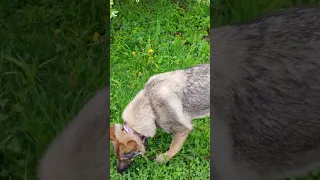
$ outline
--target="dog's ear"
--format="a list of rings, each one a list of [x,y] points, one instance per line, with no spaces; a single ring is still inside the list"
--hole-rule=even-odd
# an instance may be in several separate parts
[[[115,127],[114,126],[110,126],[110,140],[113,141],[115,140]]]
[[[137,148],[138,144],[133,140],[129,140],[126,144],[126,148],[127,146],[128,148],[133,150],[137,150]]]
[[[145,153],[145,148],[143,144],[142,143],[138,143],[137,141],[133,139],[134,140],[130,140],[126,143],[126,147],[132,151],[132,150],[136,152],[137,154],[141,154],[141,155]]]

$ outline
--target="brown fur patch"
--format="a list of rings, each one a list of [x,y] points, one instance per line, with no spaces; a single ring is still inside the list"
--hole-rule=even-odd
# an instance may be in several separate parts
[[[129,133],[123,132],[120,124],[116,124],[116,125],[110,127],[110,139],[112,142],[114,147],[114,151],[117,157],[118,161],[118,163],[121,161],[122,157],[128,156],[129,155],[125,153],[133,153],[133,152],[137,153],[142,154],[145,152],[145,148],[142,143],[140,139],[137,137],[136,137]]]
[[[115,128],[116,127],[112,126],[110,128],[110,140],[113,141],[115,140]]]

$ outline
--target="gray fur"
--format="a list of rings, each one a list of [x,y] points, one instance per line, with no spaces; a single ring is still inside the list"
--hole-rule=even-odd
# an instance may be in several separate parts
[[[181,103],[185,119],[181,120],[189,124],[193,119],[209,115],[210,111],[210,64],[202,64],[183,70],[179,70],[171,72],[168,74],[164,73],[153,76],[147,83],[144,88],[146,97],[150,98],[150,105],[155,115],[154,121],[158,127],[163,129],[166,131],[175,133],[183,130],[187,127],[180,123],[179,117],[177,117],[177,112],[168,103],[169,100],[176,99]],[[163,87],[168,88],[169,93],[162,93]]]
[[[154,95],[157,89],[161,89],[161,86],[168,86],[172,87],[177,99],[181,100],[183,111],[190,119],[187,119],[190,121],[195,118],[210,114],[210,64],[203,64],[184,70],[176,71],[176,73],[180,75],[185,77],[185,81],[182,77],[179,84],[173,84],[177,82],[173,82],[171,85],[169,80],[167,79],[156,78],[148,82],[145,88],[149,97],[152,100],[150,101],[157,118],[155,120],[156,124],[161,128],[168,131],[174,132],[187,127],[180,127],[181,125],[177,119],[175,112],[167,106],[168,99],[173,97],[166,97]]]
[[[212,141],[211,152],[215,169],[222,180],[273,180],[279,178],[290,177],[294,175],[303,175],[312,170],[320,170],[320,37],[320,8],[296,8],[268,15],[244,25],[223,27],[211,30],[211,63],[212,67],[211,78],[211,100],[213,117],[211,125]]]

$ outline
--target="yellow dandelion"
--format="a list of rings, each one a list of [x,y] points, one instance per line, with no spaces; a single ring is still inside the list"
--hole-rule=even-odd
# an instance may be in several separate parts
[[[152,54],[154,52],[153,49],[149,49],[148,52],[150,54]]]
[[[142,74],[142,72],[140,72],[139,71],[138,76],[141,76]]]
[[[138,52],[134,51],[133,50],[132,55],[136,56],[134,55],[137,55],[137,53]]]
[[[97,42],[98,41],[100,36],[98,32],[95,32],[93,35],[93,42]]]
[[[149,44],[151,41],[149,38],[148,40]]]
[[[60,32],[60,29],[56,29],[55,31],[54,29],[54,34],[56,35],[60,34],[61,30]]]

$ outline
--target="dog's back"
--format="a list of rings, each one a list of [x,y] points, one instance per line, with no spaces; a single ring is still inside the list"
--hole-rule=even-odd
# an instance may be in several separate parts
[[[145,85],[144,89],[140,91],[136,97],[131,101],[125,109],[121,117],[137,131],[143,131],[146,136],[153,137],[155,134],[156,126],[168,132],[176,132],[181,131],[186,128],[190,130],[192,129],[192,125],[191,121],[196,118],[207,116],[210,114],[210,64],[201,64],[190,68],[162,73],[152,76]]]
[[[199,64],[201,65],[194,66],[187,69],[174,71],[170,72],[162,73],[151,77],[146,84],[145,89],[150,95],[156,97],[156,98],[160,96],[154,96],[154,93],[159,93],[163,92],[162,88],[168,89],[172,92],[176,94],[181,101],[183,106],[184,111],[193,118],[209,115],[210,109],[210,64]],[[165,94],[168,95],[168,93]]]
[[[212,31],[211,57],[212,61],[212,75],[211,102],[214,108],[211,132],[213,133],[213,145],[212,150],[214,163],[223,180],[230,178],[245,180],[274,179],[294,175],[304,174],[308,171],[320,168],[320,31],[320,8],[306,8],[302,9],[293,9],[260,18],[252,23],[240,26],[232,26],[214,29]],[[228,172],[225,168],[230,168]]]

